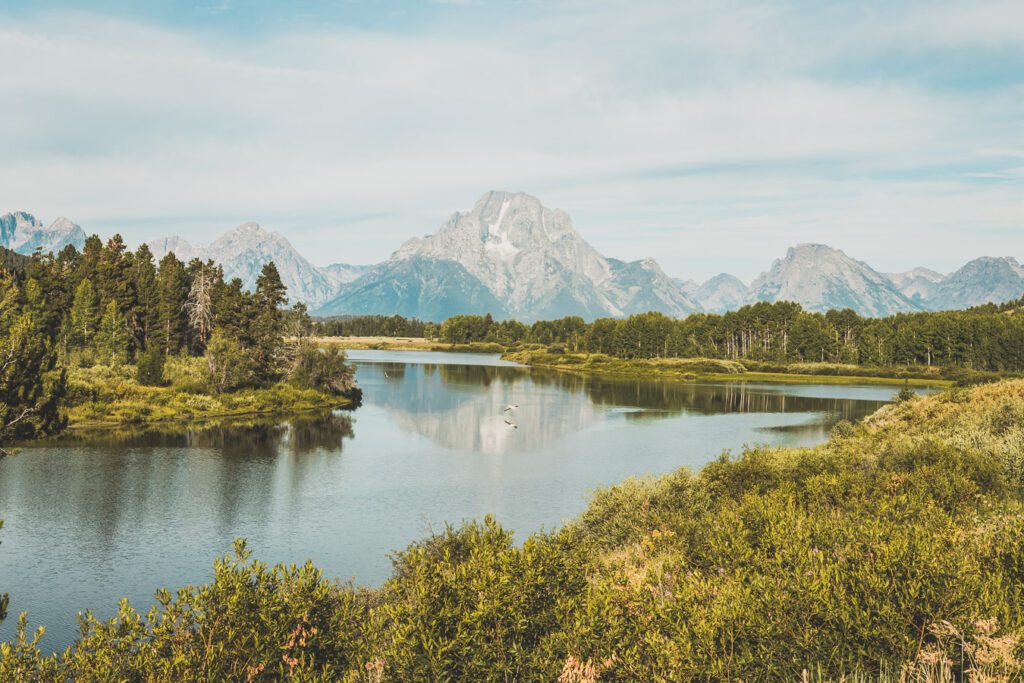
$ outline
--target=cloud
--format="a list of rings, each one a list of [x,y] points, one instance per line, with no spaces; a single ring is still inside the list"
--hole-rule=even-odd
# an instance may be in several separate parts
[[[93,230],[119,229],[135,242],[174,232],[198,242],[249,218],[283,232],[316,262],[380,260],[409,236],[434,230],[451,211],[468,208],[487,189],[525,190],[568,211],[586,237],[612,256],[656,256],[669,273],[700,278],[731,268],[747,279],[794,241],[831,242],[864,260],[892,260],[896,247],[920,250],[905,263],[943,266],[965,256],[956,235],[972,227],[987,226],[986,237],[970,246],[1021,255],[1022,221],[1019,133],[1024,117],[1021,81],[965,89],[934,81],[936,65],[997,46],[1004,61],[1024,66],[1010,29],[990,19],[1013,10],[1006,5],[933,4],[911,12],[885,5],[753,4],[567,2],[481,5],[394,30],[329,24],[302,31],[225,33],[63,10],[25,17],[0,18],[0,63],[16,66],[0,71],[0,147],[10,152],[0,171],[0,210],[27,209],[47,218],[66,214]]]

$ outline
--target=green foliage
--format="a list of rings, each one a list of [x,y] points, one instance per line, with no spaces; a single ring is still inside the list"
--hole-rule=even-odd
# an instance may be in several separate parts
[[[54,371],[57,360],[56,349],[44,326],[45,314],[31,310],[30,305],[23,305],[20,300],[21,292],[10,277],[0,271],[0,456],[4,454],[3,446],[10,441],[54,433],[64,426],[65,421],[58,411],[59,402],[65,393],[66,375],[61,371]]]
[[[126,318],[120,312],[116,301],[111,300],[104,309],[96,339],[96,344],[102,362],[111,366],[116,366],[126,363],[128,358],[129,340]]]
[[[304,341],[297,344],[288,377],[288,382],[296,386],[338,395],[352,396],[356,390],[353,367],[347,366],[345,352],[335,346],[321,349],[311,342]]]
[[[99,314],[98,301],[91,282],[88,278],[84,278],[79,284],[75,291],[73,306],[70,313],[72,333],[70,342],[77,347],[82,348],[89,346],[93,342],[99,323]]]
[[[138,358],[136,375],[136,379],[140,385],[147,386],[161,386],[164,382],[164,367],[166,359],[163,352],[155,340]]]
[[[313,332],[320,336],[344,337],[348,336],[367,337],[373,336],[415,338],[432,338],[438,335],[438,326],[434,323],[425,322],[415,318],[409,319],[397,315],[389,316],[376,315],[378,316],[348,316],[320,319],[314,323]]]
[[[209,395],[207,359],[176,356],[167,359],[165,367],[166,386],[144,386],[136,380],[137,369],[127,366],[115,368],[101,365],[70,370],[65,411],[74,424],[105,426],[153,421],[203,419],[252,414],[278,414],[317,409],[327,409],[349,403],[347,399],[311,389],[304,389],[281,383],[265,387],[246,388],[215,395]]]
[[[239,388],[253,385],[257,378],[257,363],[248,351],[237,342],[217,332],[210,340],[205,354],[209,384],[213,392],[220,394]]]
[[[894,400],[899,403],[913,400],[918,395],[910,388],[908,383],[904,383],[904,385],[894,397]]]

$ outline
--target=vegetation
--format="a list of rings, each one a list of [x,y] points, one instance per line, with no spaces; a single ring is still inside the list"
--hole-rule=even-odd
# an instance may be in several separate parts
[[[377,591],[334,584],[311,565],[267,567],[252,560],[243,544],[216,564],[214,580],[204,586],[157,594],[157,605],[143,617],[125,602],[107,623],[85,614],[79,641],[63,654],[45,656],[23,626],[17,639],[0,646],[0,680],[311,680],[390,681],[421,680],[841,680],[1018,680],[1024,673],[1024,385],[1018,379],[912,398],[887,406],[860,425],[841,423],[825,445],[802,449],[751,448],[736,457],[724,455],[695,475],[682,470],[656,480],[633,480],[600,492],[580,518],[555,532],[534,534],[520,545],[493,519],[447,529],[396,554],[391,578]]]
[[[624,319],[600,319],[588,324],[576,316],[553,321],[539,321],[530,326],[514,321],[495,322],[490,316],[454,316],[440,326],[440,338],[455,345],[490,341],[510,348],[534,344],[557,352],[594,353],[625,359],[678,358],[706,358],[773,364],[777,373],[780,365],[815,363],[877,368],[912,367],[935,367],[997,373],[1024,373],[1024,300],[999,306],[989,305],[962,311],[904,314],[879,319],[862,318],[850,309],[823,314],[806,312],[797,303],[757,303],[723,315],[694,314],[678,321],[658,313],[637,314]]]
[[[557,347],[552,350],[540,349],[513,351],[505,354],[505,358],[525,365],[592,374],[688,381],[693,380],[719,380],[757,382],[809,382],[808,377],[813,377],[813,382],[823,384],[868,384],[875,383],[892,384],[895,379],[916,386],[947,386],[956,382],[973,383],[995,379],[994,373],[979,373],[967,371],[950,372],[937,368],[876,368],[842,364],[816,363],[782,364],[783,365],[709,358],[674,358],[622,359],[602,354],[568,353]]]
[[[274,263],[264,265],[253,292],[244,291],[240,279],[225,281],[221,267],[195,259],[185,265],[170,252],[157,265],[145,244],[132,254],[118,234],[104,244],[96,235],[88,238],[81,253],[70,245],[57,254],[5,259],[0,279],[0,444],[55,433],[71,422],[134,421],[296,409],[345,402],[337,396],[355,394],[353,372],[337,352],[318,360],[296,349],[313,325],[302,304],[286,311],[286,292]],[[282,386],[292,377],[298,378],[295,386]],[[314,374],[318,380],[315,386],[306,379]],[[292,367],[301,358],[302,370]]]
[[[374,316],[346,316],[326,318],[317,321],[312,332],[318,336],[335,337],[379,337],[430,338],[437,336],[438,326],[434,323],[422,321],[415,318],[409,319],[396,315],[390,316],[376,315]]]
[[[65,421],[58,411],[58,403],[64,395],[66,375],[63,371],[55,371],[57,356],[50,335],[55,330],[55,323],[41,308],[42,293],[38,286],[30,286],[23,291],[16,286],[9,275],[0,271],[0,445],[15,439],[24,439],[56,432],[65,425]],[[9,452],[0,446],[0,458]]]

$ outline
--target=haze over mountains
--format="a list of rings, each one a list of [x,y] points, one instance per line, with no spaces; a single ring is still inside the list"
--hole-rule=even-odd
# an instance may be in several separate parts
[[[385,261],[375,265],[335,264],[318,268],[297,252],[284,235],[244,222],[206,246],[196,246],[175,235],[148,243],[157,260],[172,250],[184,262],[196,257],[221,263],[228,278],[239,277],[250,289],[265,262],[275,261],[292,302],[305,302],[317,315],[394,314],[438,321],[459,313],[482,313],[528,321],[578,315],[584,318],[617,317],[653,310],[677,317],[700,311],[720,313],[759,301],[792,300],[813,311],[850,308],[865,316],[883,316],[901,312],[954,309],[1024,297],[1024,267],[1013,257],[980,257],[947,276],[922,267],[902,273],[882,273],[836,249],[820,244],[797,244],[749,284],[725,272],[702,283],[668,277],[653,259],[627,262],[599,254],[577,231],[566,211],[548,208],[529,194],[489,191],[469,211],[453,213],[435,233],[408,240]],[[81,249],[86,232],[63,217],[46,226],[28,213],[19,212],[0,216],[0,245],[21,253],[57,251],[69,244]]]

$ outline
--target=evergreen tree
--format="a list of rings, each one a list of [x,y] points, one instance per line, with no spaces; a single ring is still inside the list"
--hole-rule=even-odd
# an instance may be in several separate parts
[[[129,335],[126,320],[119,309],[116,301],[110,300],[106,306],[100,322],[97,337],[97,348],[103,362],[112,366],[117,366],[127,361],[129,346]]]
[[[159,324],[159,294],[157,288],[157,275],[152,253],[146,244],[142,244],[133,256],[133,276],[136,292],[135,306],[131,312],[130,323],[133,339],[133,344],[136,349],[147,348],[150,339],[156,337]]]
[[[54,374],[57,356],[52,339],[37,323],[32,313],[19,304],[20,290],[7,273],[0,273],[0,455],[4,454],[3,444],[12,440],[31,438],[35,436],[54,433],[64,426],[65,421],[58,412],[58,404],[65,391],[65,375],[63,371]]]
[[[256,310],[252,318],[251,335],[255,342],[255,357],[259,379],[265,381],[274,378],[279,372],[280,353],[283,345],[284,327],[284,318],[281,307],[287,303],[286,288],[280,278],[279,272],[272,261],[264,265],[256,282],[255,302]]]
[[[186,310],[190,288],[188,276],[183,263],[172,252],[168,252],[160,261],[157,279],[157,314],[158,340],[166,355],[175,354],[188,347],[189,326]]]
[[[139,384],[146,386],[161,386],[164,382],[164,373],[165,357],[158,343],[152,343],[144,352],[139,354],[137,366],[136,378]]]
[[[76,348],[86,348],[92,342],[99,323],[99,310],[97,298],[90,279],[86,278],[81,281],[76,289],[73,303],[70,314],[71,326],[71,334],[70,343]]]

